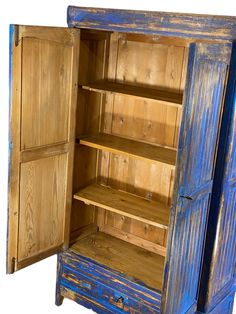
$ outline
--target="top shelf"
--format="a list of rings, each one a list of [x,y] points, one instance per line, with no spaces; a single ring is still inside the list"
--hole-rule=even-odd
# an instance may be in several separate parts
[[[104,93],[108,92],[116,94],[131,95],[140,98],[156,100],[171,106],[182,106],[183,94],[175,92],[158,89],[144,87],[140,86],[136,86],[118,83],[105,80],[103,81],[99,81],[85,85],[82,85],[82,89]]]

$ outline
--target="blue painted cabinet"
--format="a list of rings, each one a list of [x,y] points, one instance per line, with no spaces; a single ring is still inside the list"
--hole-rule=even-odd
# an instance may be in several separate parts
[[[234,121],[235,107],[234,94],[235,90],[234,47],[232,43],[236,36],[236,18],[149,12],[68,7],[68,28],[21,26],[10,26],[10,46],[11,109],[8,241],[7,272],[11,273],[58,252],[56,304],[60,306],[65,296],[98,313],[156,313],[171,314],[232,312],[235,253],[234,241],[235,227],[234,169],[235,135]]]

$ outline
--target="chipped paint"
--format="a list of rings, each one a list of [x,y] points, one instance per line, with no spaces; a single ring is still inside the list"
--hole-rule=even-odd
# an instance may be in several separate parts
[[[168,13],[162,12],[141,11],[123,10],[92,8],[69,6],[67,14],[68,25],[72,27],[87,28],[91,28],[91,27],[102,30],[116,31],[136,33],[141,33],[168,36],[172,36],[213,40],[221,40],[230,41],[236,38],[236,17],[215,16],[191,14]]]
[[[68,250],[60,254],[58,258],[58,267],[57,292],[58,290],[60,295],[56,294],[56,305],[62,296],[66,296],[87,307],[97,311],[100,307],[104,308],[110,313],[132,313],[145,313],[156,314],[160,313],[160,294],[152,290],[145,287],[144,285],[133,282],[123,274],[114,271],[87,258],[83,257]],[[65,293],[65,288],[67,292]]]
[[[207,218],[209,209],[209,200],[211,194],[218,135],[218,128],[220,121],[222,109],[222,100],[224,96],[224,89],[229,60],[230,47],[223,46],[219,44],[196,43],[190,45],[187,80],[183,105],[183,118],[180,132],[175,185],[174,190],[174,201],[172,208],[165,272],[162,313],[195,313],[197,305],[198,284],[200,276]]]

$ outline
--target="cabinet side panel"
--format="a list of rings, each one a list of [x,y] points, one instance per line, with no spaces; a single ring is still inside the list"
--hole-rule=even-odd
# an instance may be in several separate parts
[[[197,303],[198,287],[205,236],[205,232],[209,206],[209,202],[211,194],[216,151],[218,139],[218,129],[220,124],[225,85],[227,76],[230,47],[218,45],[202,44],[192,44],[190,50],[187,79],[184,102],[184,109],[178,151],[177,173],[176,177],[167,252],[167,260],[165,270],[165,275],[163,295],[163,313],[195,313]]]
[[[92,30],[81,30],[79,65],[79,79],[78,77],[79,86],[85,85],[92,81],[106,78],[107,72],[107,51],[109,44],[109,38],[108,34],[101,32],[95,32]],[[76,137],[79,138],[84,135],[96,133],[101,130],[102,119],[104,115],[104,95],[78,88],[78,96],[76,118]],[[76,145],[75,150],[73,180],[73,194],[77,192],[81,189],[97,181],[99,169],[99,163],[101,152],[97,150],[81,145]],[[82,233],[86,232],[90,233],[96,231],[96,224],[99,224],[96,215],[101,210],[93,205],[89,205],[74,199],[72,203],[70,232],[71,242],[75,241]]]
[[[234,44],[231,60],[231,67],[227,87],[224,112],[222,124],[216,169],[213,190],[213,194],[210,211],[206,243],[206,247],[204,255],[204,264],[202,276],[198,307],[202,312],[209,311],[222,301],[230,292],[234,290],[235,279],[236,253],[236,246],[235,242],[236,236],[236,104],[235,100],[236,90],[236,48]]]

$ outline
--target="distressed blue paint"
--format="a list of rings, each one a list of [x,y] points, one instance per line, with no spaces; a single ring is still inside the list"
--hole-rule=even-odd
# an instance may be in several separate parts
[[[196,92],[194,85],[199,79],[196,71],[205,63],[214,70],[214,76],[219,73],[225,74],[230,50],[228,45],[205,45],[205,53],[199,52],[200,44],[191,46],[188,69],[188,76],[184,108],[184,118],[181,128],[178,157],[177,178],[180,182],[176,184],[175,202],[171,214],[171,237],[165,270],[165,285],[170,284],[169,294],[165,299],[167,311],[184,312],[193,313],[196,305],[197,285],[197,278],[200,271],[202,246],[204,238],[204,229],[207,213],[209,196],[212,186],[212,178],[209,174],[213,174],[213,158],[215,151],[216,131],[211,134],[210,140],[213,150],[209,152],[209,167],[200,172],[206,156],[206,148],[203,140],[198,143],[194,140],[200,136],[196,132],[202,131],[202,138],[207,134],[206,129],[210,124],[213,131],[218,128],[220,101],[223,88],[224,74],[218,80],[211,96],[211,102],[214,106],[208,110],[215,110],[210,119],[206,110],[202,115],[201,125],[191,125],[190,115],[195,109],[195,115],[200,113],[191,102]],[[125,306],[143,307],[145,313],[160,313],[161,292],[151,290],[143,284],[85,258],[77,255],[72,258],[72,253],[66,252],[59,256],[58,265],[59,264],[56,295],[56,304],[61,304],[61,293],[67,289],[75,292],[77,302],[95,310],[99,313],[126,313],[100,297],[110,296],[115,298],[119,297],[121,290]],[[231,40],[236,37],[236,18],[211,17],[160,13],[121,11],[88,9],[89,8],[68,8],[68,22],[70,26],[123,31],[170,36]],[[228,193],[229,188],[235,189],[235,180],[228,175],[220,192]],[[235,111],[235,96],[232,92],[235,88],[235,83],[231,87],[232,77],[228,84],[232,91],[227,94]],[[69,271],[76,279],[81,278],[80,286],[62,276]],[[228,137],[235,141],[232,136],[232,115],[229,123],[230,130],[225,123],[222,124]],[[12,53],[12,41],[14,30],[13,25],[10,29],[10,57]],[[184,260],[191,250],[195,254],[193,259],[188,263]],[[231,157],[225,169],[230,169],[231,175],[234,162]],[[225,290],[225,294],[229,293],[234,283],[231,279]],[[90,293],[86,292],[92,288],[93,281],[101,283]],[[197,148],[197,153],[189,153],[189,147]],[[215,186],[219,183],[220,177],[215,176]],[[196,102],[206,104],[200,96]],[[11,88],[11,57],[10,59],[10,92]],[[222,296],[217,295],[215,303],[221,300]],[[92,301],[100,303],[102,307],[94,305]],[[195,222],[199,219],[199,224],[192,224],[193,217]],[[129,24],[132,16],[135,25]],[[236,150],[234,145],[232,156],[235,156]],[[208,74],[207,66],[203,72]],[[169,303],[176,301],[176,306]],[[229,150],[229,139],[226,146]],[[11,152],[11,146],[9,146],[9,156]],[[233,263],[228,262],[230,268]],[[219,309],[226,309],[225,305]],[[176,290],[173,295],[173,286]],[[171,270],[173,277],[169,275]],[[11,144],[11,134],[9,138]]]
[[[99,264],[89,258],[80,256],[72,253],[64,252],[63,255],[63,259],[68,264],[75,269],[79,269],[83,273],[90,274],[95,280],[99,280],[105,283],[109,280],[112,282],[112,286],[119,290],[121,290],[128,294],[131,292],[136,293],[136,297],[146,301],[154,306],[159,306],[161,298],[160,296],[160,292],[158,292],[145,286],[145,284],[136,281],[117,271],[109,269],[109,268]]]
[[[183,107],[183,118],[181,126],[177,162],[177,170],[172,209],[171,208],[170,236],[168,245],[165,272],[162,313],[195,313],[197,302],[198,286],[201,269],[205,233],[214,169],[214,162],[217,145],[217,137],[225,82],[230,53],[230,46],[202,44],[192,44],[190,47],[187,78]]]
[[[109,287],[98,281],[96,282],[92,280],[90,276],[88,277],[67,267],[62,269],[63,276],[65,273],[68,277],[68,273],[74,280],[78,280],[75,283],[69,279],[62,277],[61,282],[61,286],[65,287],[74,291],[89,298],[96,299],[98,298],[100,303],[113,309],[119,311],[119,313],[123,313],[123,310],[118,310],[116,306],[112,306],[110,303],[110,299],[114,300],[114,302],[122,297],[124,307],[135,309],[142,313],[146,313],[151,311],[150,309],[148,312],[148,306],[140,305],[137,301],[132,298],[125,295],[123,291],[121,292],[116,291],[113,287]],[[87,283],[90,282],[90,284]]]
[[[91,8],[68,6],[67,19],[69,27],[90,28],[102,30],[139,33],[168,36],[174,36],[188,38],[198,38],[224,40],[232,40],[236,38],[236,17],[215,16],[172,13],[144,11],[118,10],[112,9]]]
[[[11,162],[12,144],[11,125],[11,113],[12,93],[12,61],[13,45],[14,33],[15,29],[14,25],[11,24],[9,28],[9,109],[8,107],[9,115],[9,122],[8,141],[8,185],[9,187],[10,179],[10,174],[11,168],[10,166]],[[6,252],[6,267],[7,271],[9,269],[8,260],[8,244],[9,224],[9,203],[8,205],[8,216],[7,221],[8,219],[7,226],[7,235],[6,239],[7,243],[6,244],[7,249]]]
[[[129,309],[135,310],[139,313],[160,313],[160,294],[154,291],[149,289],[144,286],[132,281],[124,275],[99,264],[92,260],[74,253],[69,250],[60,254],[58,261],[60,267],[58,267],[57,292],[56,300],[60,300],[58,292],[65,288],[70,291],[75,292],[78,296],[86,298],[91,301],[95,301],[108,310],[114,311],[111,313],[129,313]],[[123,309],[119,309],[115,304],[119,298],[122,298]],[[89,301],[87,306],[91,305]],[[81,298],[78,303],[81,303]],[[61,302],[56,301],[57,304]]]
[[[61,261],[61,257],[59,253],[57,256],[57,273],[56,288],[55,299],[55,303],[58,307],[59,306],[62,304],[63,300],[63,298],[60,293],[61,281],[61,268],[62,264]]]
[[[236,45],[234,42],[230,67],[229,79],[227,86],[224,111],[220,136],[213,190],[213,195],[211,203],[207,232],[206,245],[204,256],[204,263],[201,281],[200,292],[198,306],[199,311],[208,313],[229,294],[235,291],[235,276],[236,250],[235,246],[236,232],[236,190],[235,186],[236,178]]]
[[[75,301],[79,304],[89,309],[90,309],[99,314],[111,314],[118,313],[116,314],[121,314],[124,312],[114,312],[114,308],[110,309],[107,307],[107,304],[102,304],[105,302],[100,302],[100,299],[89,298],[89,300],[86,295],[75,293],[77,292],[73,291],[73,300]],[[72,290],[69,288],[61,286],[61,293],[64,294],[68,291],[71,293]]]

